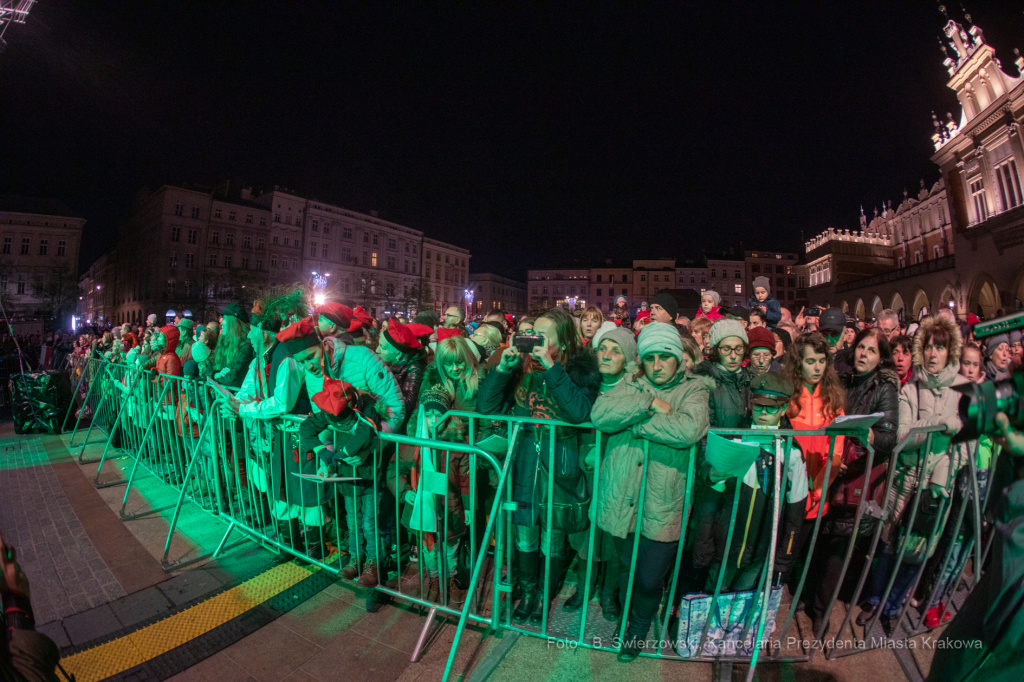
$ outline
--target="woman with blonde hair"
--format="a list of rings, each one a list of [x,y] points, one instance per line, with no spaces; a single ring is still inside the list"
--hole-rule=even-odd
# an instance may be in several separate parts
[[[691,334],[705,356],[707,353],[707,337],[708,331],[712,325],[712,321],[706,317],[698,317],[691,322],[690,326]]]

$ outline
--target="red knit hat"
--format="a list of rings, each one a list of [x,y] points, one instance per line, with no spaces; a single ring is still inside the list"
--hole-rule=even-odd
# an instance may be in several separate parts
[[[410,323],[404,326],[418,339],[422,339],[429,336],[434,333],[434,329],[428,325],[416,323]]]
[[[350,332],[354,332],[363,328],[364,326],[371,327],[374,319],[358,304],[352,312],[352,320],[349,329]]]
[[[765,348],[770,350],[774,353],[776,346],[776,342],[773,333],[765,327],[749,327],[746,331],[749,349],[752,351],[756,348]]]
[[[350,326],[353,315],[353,309],[336,302],[327,302],[314,308],[313,316],[316,321],[321,315],[342,329],[346,329]]]
[[[322,390],[312,397],[313,403],[326,413],[337,416],[358,403],[358,393],[352,385],[345,382],[325,377]]]
[[[407,326],[401,324],[399,321],[393,318],[389,318],[387,327],[383,333],[384,337],[394,346],[401,351],[406,352],[420,348],[421,345],[416,336]]]
[[[437,330],[438,338],[438,343],[448,338],[461,336],[461,331],[457,329],[440,328]]]
[[[312,317],[307,317],[293,323],[284,329],[277,333],[276,338],[278,341],[286,344],[292,353],[299,352],[319,343],[319,339],[316,335],[315,325]]]

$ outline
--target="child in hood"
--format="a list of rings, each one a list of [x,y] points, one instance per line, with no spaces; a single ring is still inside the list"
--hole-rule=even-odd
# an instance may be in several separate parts
[[[781,319],[781,304],[770,295],[770,289],[769,278],[764,276],[754,277],[753,284],[753,296],[748,301],[748,308],[752,310],[755,309],[760,309],[765,315],[767,322],[768,328],[774,328]]]
[[[719,293],[713,290],[708,290],[703,293],[701,299],[701,306],[697,311],[695,318],[707,317],[712,322],[722,319],[723,315],[721,311],[721,297]]]

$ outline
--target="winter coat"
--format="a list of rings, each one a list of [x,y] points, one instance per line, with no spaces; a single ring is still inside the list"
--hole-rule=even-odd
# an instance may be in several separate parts
[[[709,425],[709,402],[713,383],[706,378],[679,371],[672,380],[658,387],[643,377],[626,376],[624,381],[600,396],[595,403],[591,416],[594,426],[608,435],[607,453],[601,466],[595,520],[599,527],[616,537],[623,538],[637,529],[636,517],[643,471],[644,441],[648,443],[648,467],[641,532],[647,538],[662,542],[679,541],[691,448],[706,435]],[[655,397],[668,402],[672,408],[671,414],[654,413],[651,408]]]
[[[748,299],[747,307],[751,310],[762,307],[765,309],[765,314],[769,328],[774,328],[781,319],[781,306],[780,302],[770,295],[762,302],[753,297]]]
[[[600,386],[600,375],[596,358],[592,352],[583,351],[570,358],[564,368],[557,361],[550,369],[523,374],[522,363],[511,372],[492,371],[482,381],[477,400],[477,411],[482,414],[536,417],[539,426],[524,424],[512,465],[512,495],[517,507],[513,514],[513,523],[531,527],[538,523],[540,503],[545,499],[550,448],[550,429],[543,427],[543,420],[556,420],[578,425],[587,421]],[[569,427],[556,427],[553,463],[555,477],[565,479],[570,488],[582,474],[579,466],[580,430]],[[543,455],[538,457],[538,448]]]
[[[875,501],[879,508],[884,504],[884,490],[887,477],[888,461],[897,442],[899,377],[894,369],[878,369],[867,375],[845,374],[839,375],[846,389],[847,413],[867,415],[881,412],[884,416],[871,427],[874,437],[874,455],[871,472],[865,472],[867,449],[859,438],[849,436],[845,437],[842,462],[847,468],[839,473],[829,491],[829,514],[825,518],[825,533],[839,537],[850,537],[854,527],[853,521],[863,496]],[[875,521],[862,519],[862,532],[873,531]]]
[[[811,520],[817,516],[819,503],[822,499],[822,493],[839,474],[845,443],[845,436],[834,436],[834,448],[830,442],[833,437],[825,436],[795,436],[804,456],[811,488],[808,498],[806,518]],[[809,392],[805,384],[801,384],[799,397],[795,403],[791,403],[787,414],[794,430],[815,430],[823,428],[845,412],[841,410],[834,414],[825,412],[823,401],[820,396],[820,385],[816,385],[813,393]],[[823,480],[831,447],[832,462],[828,484]],[[827,496],[824,501],[823,515],[827,510]]]
[[[715,305],[709,313],[704,313],[703,308],[699,306],[693,319],[704,317],[713,322],[723,318],[724,316],[721,312],[723,306]]]
[[[425,353],[417,351],[412,353],[404,353],[401,360],[391,365],[390,369],[400,390],[405,408],[405,416],[400,431],[404,431],[412,415],[416,413],[421,386],[427,369]]]
[[[958,373],[962,342],[957,326],[943,316],[926,318],[915,338],[912,350],[915,377],[901,388],[899,403],[899,438],[903,439],[912,428],[943,424],[953,431],[959,431],[962,426],[958,411],[960,394],[951,387],[969,382],[968,379]],[[952,340],[946,367],[934,375],[924,370],[923,343],[924,331],[934,325],[942,325]],[[925,468],[931,472],[926,479],[929,484],[948,486],[951,463],[947,454],[950,437],[939,433],[931,434],[931,446]],[[927,435],[918,435],[901,451],[900,462],[903,467],[917,464],[917,454],[927,443]],[[954,475],[959,467],[958,463],[952,463]]]
[[[887,460],[897,442],[897,430],[899,421],[898,393],[900,389],[900,382],[896,371],[892,369],[877,369],[868,375],[845,374],[840,377],[846,390],[846,413],[853,415],[867,415],[880,412],[885,415],[872,426],[875,454],[873,465],[881,464]],[[863,443],[855,437],[848,437],[844,443],[843,464],[849,467],[842,478],[849,481],[852,476],[862,473],[866,461],[860,461],[866,456],[867,451]],[[860,462],[859,468],[855,462]]]
[[[325,361],[325,372],[332,378],[347,382],[357,389],[368,393],[376,399],[376,409],[383,418],[383,424],[386,429],[396,433],[405,421],[405,405],[402,392],[391,371],[378,355],[367,347],[349,344],[343,339],[329,337],[324,340],[325,346],[330,346],[333,352],[330,356],[330,362]]]
[[[968,379],[958,373],[962,341],[957,326],[943,316],[936,316],[924,320],[920,331],[915,336],[912,352],[914,367],[913,378],[901,388],[899,400],[899,439],[909,438],[895,463],[896,469],[886,508],[886,519],[882,539],[888,543],[893,542],[903,512],[920,484],[941,486],[949,490],[959,468],[966,460],[962,445],[950,446],[950,437],[942,433],[931,433],[931,445],[927,452],[922,451],[929,441],[927,433],[907,437],[912,428],[945,425],[952,431],[958,431],[962,426],[958,411],[960,395],[952,386],[968,383]],[[950,337],[949,359],[945,368],[934,375],[923,368],[923,332],[934,325],[942,325]],[[918,465],[921,454],[925,456],[923,476],[919,478]]]
[[[166,347],[160,353],[157,359],[156,366],[158,374],[165,374],[179,377],[183,376],[183,367],[181,361],[176,352],[177,347],[179,340],[179,334],[177,328],[172,328],[165,333],[166,341]]]

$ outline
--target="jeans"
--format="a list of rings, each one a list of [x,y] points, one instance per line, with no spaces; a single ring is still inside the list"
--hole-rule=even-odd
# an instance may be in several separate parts
[[[921,566],[904,562],[897,571],[893,585],[882,611],[882,615],[888,617],[895,617],[898,613],[920,567]],[[873,570],[872,579],[872,593],[867,602],[874,606],[878,606],[892,570],[895,565],[896,556],[886,547],[879,557]]]
[[[344,496],[348,532],[349,552],[352,561],[372,561],[377,562],[380,551],[380,540],[377,535],[375,528],[378,508],[381,498],[381,493],[374,494],[372,487],[354,495],[350,494]]]
[[[564,532],[556,530],[551,531],[547,528],[541,529],[540,525],[526,526],[514,524],[514,533],[517,550],[521,552],[537,552],[543,538],[543,550],[546,555],[553,557],[561,557],[565,555],[566,536]]]
[[[661,601],[665,580],[674,563],[678,542],[660,542],[649,539],[641,535],[637,549],[636,564],[627,630],[626,635],[636,638],[646,638],[652,620],[656,616]],[[620,600],[625,600],[627,593],[634,538],[634,534],[630,533],[625,539],[615,537],[614,541],[619,560],[619,588]]]

